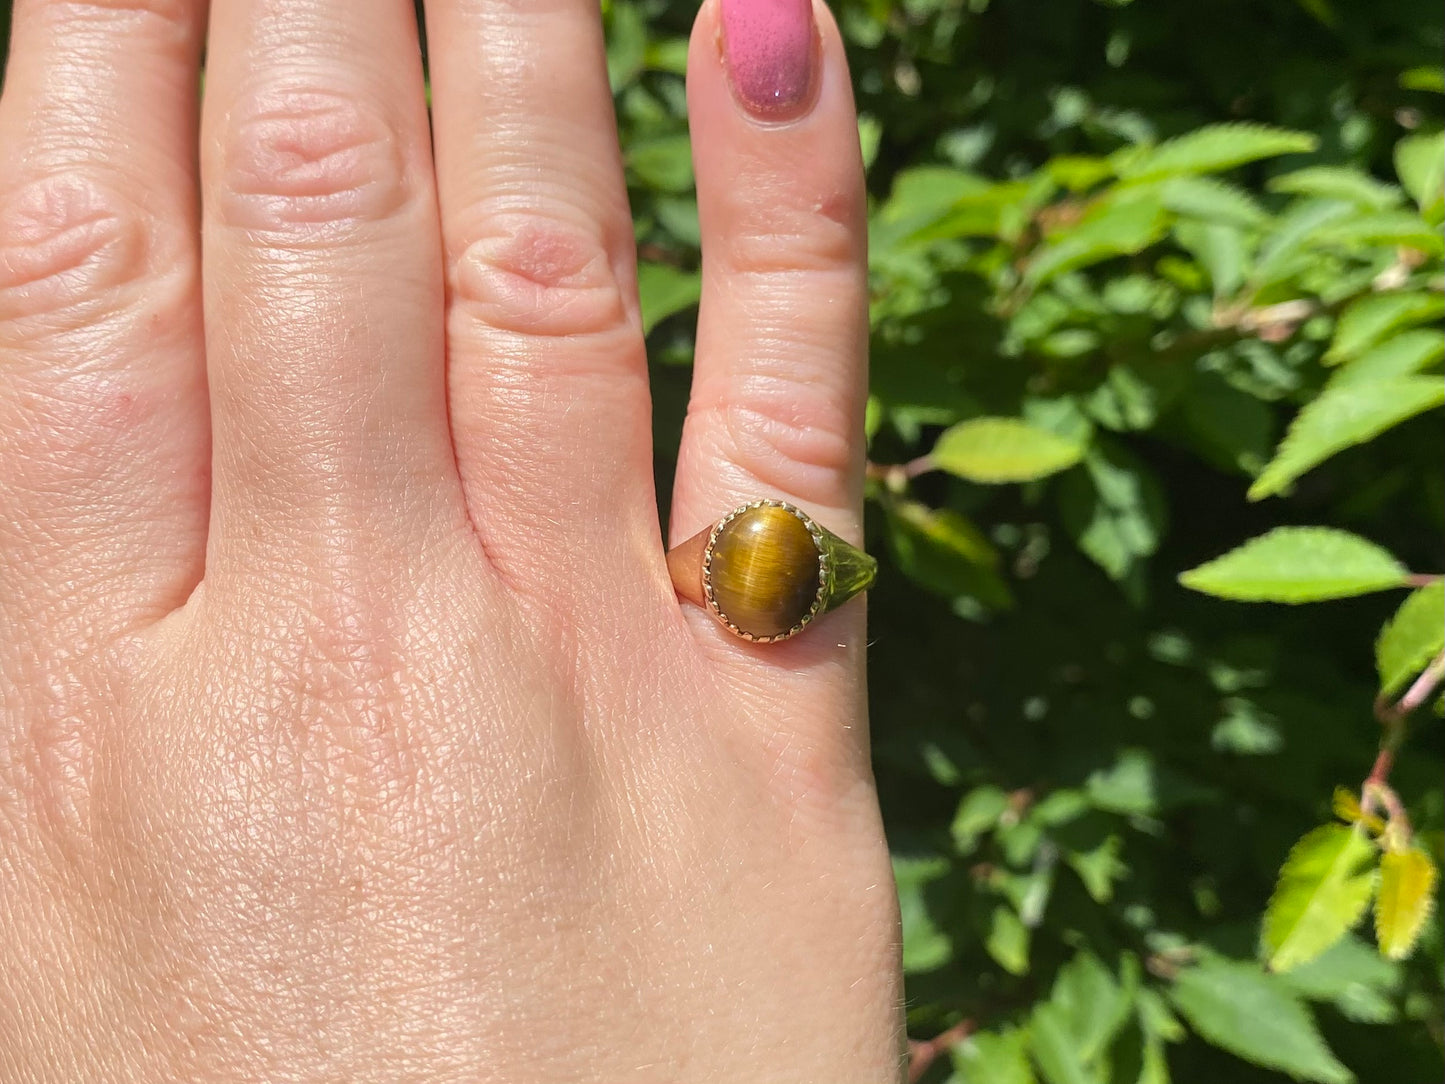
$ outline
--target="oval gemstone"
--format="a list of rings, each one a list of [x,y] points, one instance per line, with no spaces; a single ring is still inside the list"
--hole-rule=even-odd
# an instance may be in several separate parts
[[[819,552],[812,535],[801,518],[786,508],[762,505],[743,512],[726,523],[719,532],[711,550],[710,577],[714,599],[725,617],[741,630],[759,638],[783,636],[812,610],[819,588]]]

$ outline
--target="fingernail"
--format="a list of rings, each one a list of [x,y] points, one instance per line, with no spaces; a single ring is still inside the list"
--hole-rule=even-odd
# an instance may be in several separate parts
[[[811,0],[721,0],[721,21],[725,65],[736,96],[748,112],[761,119],[776,120],[793,118],[809,104],[812,93],[815,45]]]

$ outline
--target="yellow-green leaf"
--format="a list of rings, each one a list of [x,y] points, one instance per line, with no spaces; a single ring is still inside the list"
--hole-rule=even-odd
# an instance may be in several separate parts
[[[1381,953],[1392,959],[1402,959],[1409,955],[1433,907],[1433,891],[1438,872],[1432,860],[1426,852],[1416,845],[1404,850],[1387,852],[1381,860],[1379,893],[1375,914],[1376,934]]]
[[[983,483],[1003,483],[1035,480],[1073,466],[1084,454],[1079,444],[1014,418],[985,417],[969,420],[952,427],[940,437],[930,457],[938,468],[968,480]]]
[[[1180,575],[1179,581],[1183,586],[1215,596],[1237,600],[1300,603],[1342,598],[1407,585],[1408,570],[1386,550],[1349,532],[1330,528],[1282,527],[1247,542],[1227,554]]]
[[[1377,835],[1385,830],[1385,821],[1376,814],[1365,814],[1356,795],[1345,787],[1335,787],[1332,798],[1332,809],[1336,816],[1350,824],[1361,824]]]
[[[1373,862],[1378,850],[1361,831],[1343,825],[1331,824],[1314,829],[1295,845],[1280,872],[1279,880],[1264,917],[1262,944],[1267,965],[1274,971],[1286,971],[1321,954],[1354,926],[1368,906],[1374,890]]]
[[[1390,696],[1418,673],[1445,648],[1445,581],[1437,581],[1420,588],[1407,597],[1391,620],[1384,626],[1376,643],[1376,659],[1382,695]]]

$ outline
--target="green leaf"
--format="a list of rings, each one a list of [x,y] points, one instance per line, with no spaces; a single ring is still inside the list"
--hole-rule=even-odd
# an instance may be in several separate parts
[[[1408,570],[1386,550],[1356,535],[1330,528],[1306,527],[1282,527],[1256,538],[1226,554],[1180,575],[1179,582],[1185,587],[1222,598],[1244,601],[1272,601],[1292,604],[1347,597],[1406,585]]]
[[[1434,366],[1445,357],[1445,333],[1431,329],[1414,329],[1385,340],[1336,370],[1329,381],[1330,388],[1413,374]]]
[[[1439,222],[1438,212],[1445,195],[1445,131],[1431,134],[1414,134],[1403,139],[1395,146],[1394,157],[1396,169],[1402,183],[1421,210],[1431,221]]]
[[[1445,581],[1438,580],[1417,590],[1407,597],[1390,621],[1382,629],[1375,646],[1376,663],[1380,681],[1380,696],[1390,697],[1425,668],[1431,660],[1445,649]]]
[[[1445,313],[1445,298],[1428,291],[1399,291],[1368,295],[1357,300],[1342,312],[1336,326],[1333,341],[1323,360],[1327,364],[1337,364],[1351,360],[1399,329],[1411,325],[1437,320]]]
[[[646,187],[665,192],[686,192],[694,186],[689,137],[685,134],[670,136],[634,143],[627,152],[626,163],[634,174]]]
[[[1071,1035],[1073,1049],[1086,1065],[1095,1064],[1130,1017],[1134,995],[1122,986],[1113,973],[1092,953],[1086,950],[1078,953],[1060,970],[1050,996],[1050,1002],[1061,1010],[1059,1018]]]
[[[1415,415],[1445,404],[1445,382],[1438,377],[1406,376],[1326,389],[1300,411],[1290,426],[1275,455],[1248,491],[1249,500],[1256,500],[1282,492],[1292,481],[1343,449],[1366,442]]]
[[[1211,223],[1250,227],[1258,227],[1268,221],[1269,216],[1253,197],[1243,189],[1211,177],[1179,176],[1170,179],[1161,186],[1161,198],[1165,208],[1181,216]]]
[[[1418,214],[1401,211],[1389,211],[1365,215],[1329,225],[1319,230],[1314,236],[1315,243],[1353,250],[1385,245],[1412,248],[1423,252],[1439,254],[1445,246],[1438,231]]]
[[[1027,1055],[1028,1033],[1022,1029],[1010,1028],[1000,1032],[978,1032],[953,1048],[951,1058],[954,1067],[968,1084],[1035,1084],[1036,1079]]]
[[[994,609],[1008,609],[1012,604],[1012,597],[997,572],[999,557],[995,549],[970,520],[951,509],[934,510],[915,501],[888,502],[889,543],[899,567],[906,575],[939,594],[952,598],[969,596]]]
[[[1249,279],[1257,290],[1287,280],[1291,276],[1309,268],[1315,257],[1308,243],[1318,231],[1332,223],[1355,215],[1357,211],[1354,205],[1344,200],[1332,199],[1308,199],[1293,206],[1276,220],[1275,227],[1261,243],[1257,259]]]
[[[951,427],[937,441],[930,457],[938,468],[965,479],[981,483],[1004,483],[1029,481],[1042,478],[1073,466],[1083,456],[1083,448],[1078,444],[1014,418],[986,417],[972,419]]]
[[[701,281],[698,273],[685,271],[666,265],[642,261],[637,270],[643,330],[646,335],[662,320],[696,304],[701,295]]]
[[[1404,89],[1441,93],[1445,93],[1445,68],[1425,65],[1412,68],[1402,72],[1399,78],[1399,86]]]
[[[1438,872],[1430,856],[1417,845],[1403,850],[1387,852],[1381,860],[1379,896],[1376,907],[1376,933],[1380,951],[1390,959],[1398,960],[1409,956],[1434,906],[1433,892]]]
[[[1216,297],[1231,297],[1243,282],[1246,259],[1246,249],[1242,232],[1236,227],[1218,223],[1208,224],[1195,221],[1181,221],[1174,226],[1173,233],[1179,244],[1187,250],[1207,273]]]
[[[1066,272],[1087,266],[1118,256],[1136,254],[1163,237],[1166,221],[1163,206],[1157,197],[1147,197],[1106,203],[1058,238],[1036,250],[1024,274],[1027,283],[1038,286]]]
[[[1256,965],[1211,958],[1180,973],[1169,995],[1196,1033],[1212,1044],[1260,1066],[1281,1070],[1296,1080],[1328,1084],[1352,1084],[1355,1076],[1333,1056],[1319,1033],[1307,1007],[1281,981],[1262,972]]]
[[[1358,798],[1354,793],[1346,788],[1337,786],[1332,795],[1331,808],[1335,815],[1349,824],[1362,824],[1375,835],[1381,834],[1386,826],[1385,821],[1376,814],[1365,814]]]
[[[1128,180],[1137,181],[1163,176],[1217,172],[1258,160],[1286,154],[1311,152],[1317,148],[1318,140],[1313,135],[1255,124],[1233,123],[1205,126],[1141,152],[1132,149],[1119,156],[1120,176]]]
[[[1385,184],[1356,169],[1332,166],[1311,166],[1271,178],[1267,186],[1272,191],[1291,195],[1326,197],[1347,200],[1369,210],[1383,210],[1397,206],[1403,198],[1403,193],[1396,186]]]
[[[1090,896],[1096,903],[1105,904],[1113,898],[1114,884],[1128,875],[1128,867],[1119,859],[1124,843],[1118,834],[1110,834],[1096,846],[1086,851],[1070,850],[1065,852],[1065,860],[1080,878]]]
[[[928,885],[948,873],[949,861],[941,856],[917,857],[893,856],[893,868],[902,919],[903,935],[902,957],[905,973],[920,973],[935,970],[950,961],[953,955],[953,943],[947,932],[940,928],[930,913],[924,894]]]
[[[1294,846],[1281,870],[1278,883],[1265,912],[1261,945],[1269,968],[1285,972],[1316,957],[1344,936],[1360,920],[1374,892],[1373,861],[1379,851],[1359,829],[1339,824],[1328,824],[1311,831]]]
[[[1394,997],[1402,977],[1399,965],[1381,957],[1374,947],[1350,933],[1317,958],[1292,970],[1282,977],[1290,988],[1307,999],[1332,1003],[1347,1018],[1358,1022],[1380,1024],[1393,1022],[1399,1016]]]
[[[1042,1077],[1049,1084],[1100,1084],[1099,1078],[1085,1067],[1078,1051],[1075,1038],[1068,1029],[1065,1010],[1059,1005],[1049,1002],[1036,1007],[1031,1017],[1029,1032],[1031,1053]]]
[[[1064,478],[1059,492],[1060,514],[1064,526],[1079,548],[1115,580],[1124,581],[1157,549],[1167,512],[1163,490],[1156,477],[1131,455],[1115,445],[1098,444],[1087,456],[1084,471],[1072,473]]]
[[[967,855],[975,849],[979,838],[983,833],[992,830],[1009,808],[1009,797],[1003,790],[993,785],[983,785],[972,790],[960,801],[949,829],[960,855]]]
[[[1014,975],[1023,975],[1029,972],[1030,932],[1016,913],[1008,906],[1000,904],[992,912],[984,947],[990,956],[1005,970]]]

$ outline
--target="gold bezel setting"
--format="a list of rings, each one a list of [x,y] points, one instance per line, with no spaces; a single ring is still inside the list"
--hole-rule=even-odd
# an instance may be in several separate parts
[[[716,522],[711,529],[702,559],[702,588],[707,607],[732,633],[749,642],[764,644],[784,641],[804,630],[821,612],[829,595],[830,560],[823,529],[801,509],[785,501],[764,498],[752,501],[735,509]],[[769,636],[758,636],[737,626],[722,609],[715,596],[711,574],[712,555],[718,536],[727,525],[742,514],[761,507],[773,507],[783,509],[800,520],[811,535],[818,555],[818,591],[809,610],[801,619],[785,632]]]

